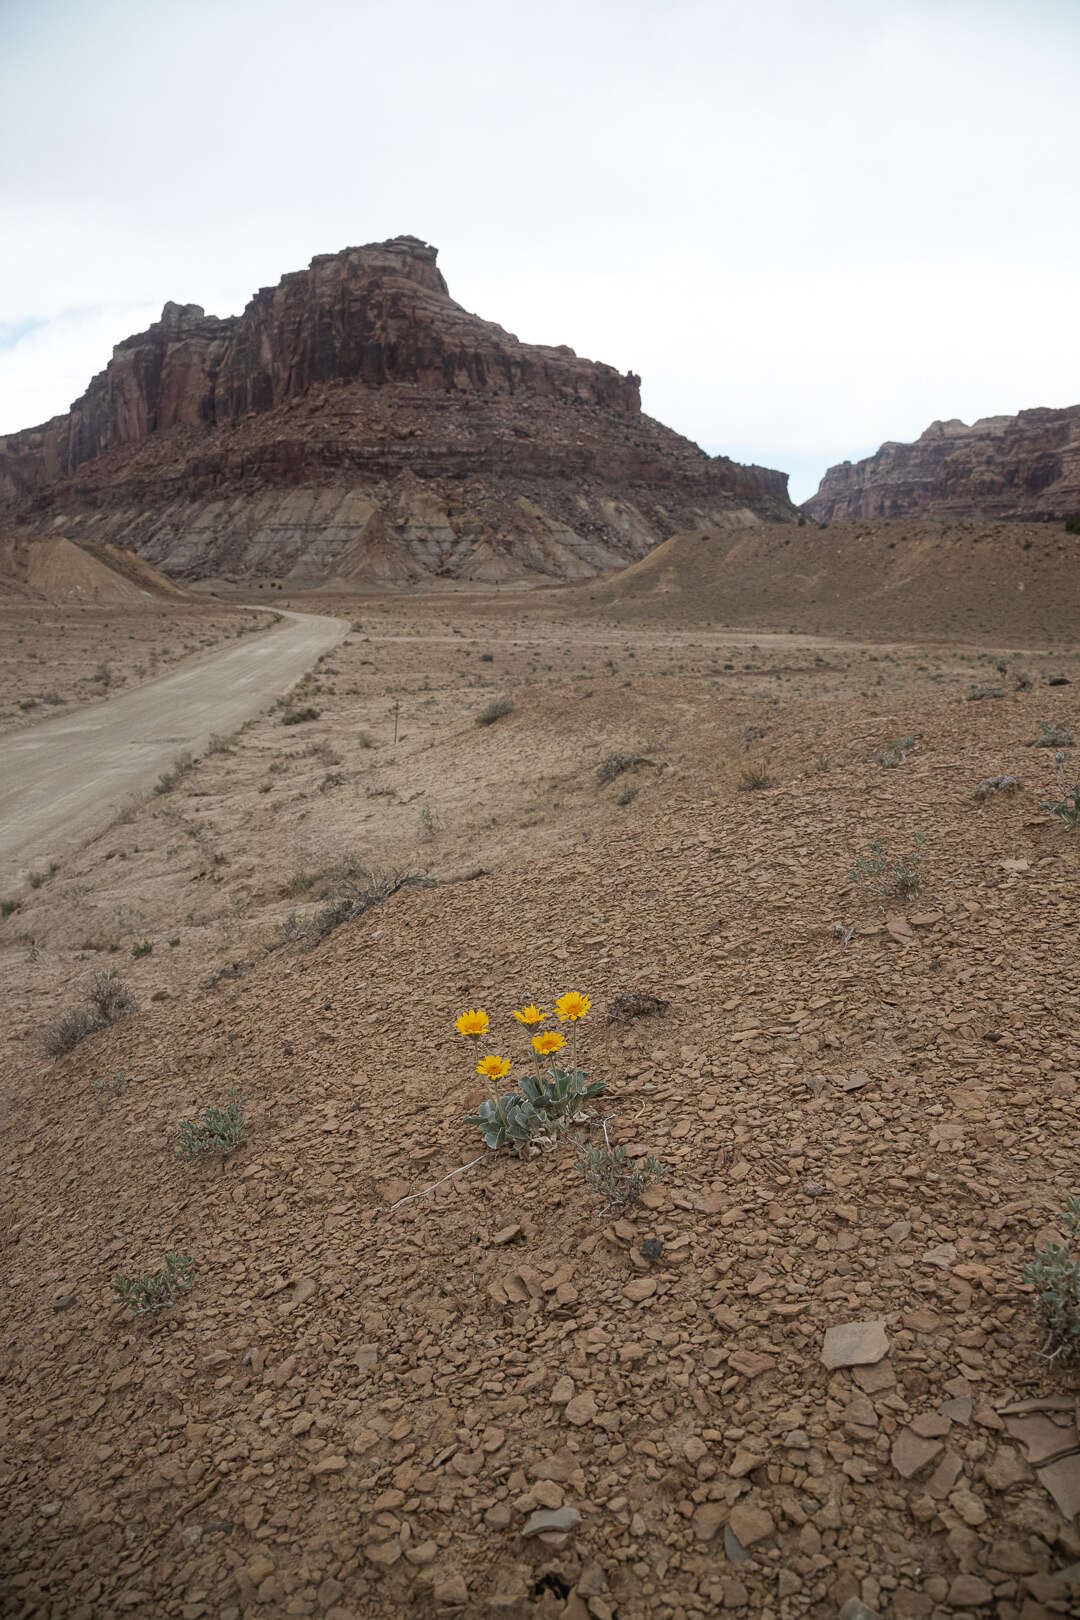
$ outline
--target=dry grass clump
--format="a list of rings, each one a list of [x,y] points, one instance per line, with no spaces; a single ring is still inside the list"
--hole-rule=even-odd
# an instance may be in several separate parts
[[[87,1005],[73,1008],[62,1014],[46,1032],[44,1038],[45,1051],[52,1056],[59,1056],[71,1050],[85,1038],[122,1017],[137,1010],[137,1003],[114,969],[109,969],[98,976],[91,986],[85,998]]]
[[[597,780],[600,785],[606,785],[615,780],[625,772],[639,765],[655,765],[655,761],[642,752],[613,752],[606,757],[598,769]]]
[[[186,751],[177,757],[171,769],[163,773],[159,778],[153,790],[155,794],[160,796],[168,793],[177,786],[181,779],[193,769],[195,762],[191,753]]]
[[[747,767],[743,773],[738,784],[739,791],[758,791],[773,787],[776,783],[769,773],[766,765]]]
[[[622,1026],[628,1025],[636,1018],[662,1014],[667,1011],[669,1004],[667,1000],[646,992],[627,992],[616,995],[608,1010],[606,1018],[607,1023]]]
[[[488,726],[493,724],[498,720],[513,713],[515,706],[513,700],[507,697],[492,700],[476,718],[476,724],[480,726]]]

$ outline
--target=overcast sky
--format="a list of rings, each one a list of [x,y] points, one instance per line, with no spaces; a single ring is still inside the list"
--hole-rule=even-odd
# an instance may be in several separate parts
[[[796,500],[812,493],[825,466],[919,434],[930,422],[1080,402],[1080,207],[1080,0],[483,0],[37,0],[0,0],[0,432],[34,424],[69,407],[121,338],[148,325],[169,297],[222,315],[239,311],[253,292],[320,253],[408,232],[435,243],[453,297],[529,341],[560,344],[642,375],[645,410],[709,449],[789,470]]]

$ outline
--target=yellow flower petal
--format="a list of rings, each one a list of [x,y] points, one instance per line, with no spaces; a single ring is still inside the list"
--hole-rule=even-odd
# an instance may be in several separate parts
[[[556,1003],[556,1011],[560,1020],[575,1022],[585,1017],[591,1009],[591,1000],[580,992],[573,991],[566,994],[558,999]]]
[[[478,1036],[486,1033],[489,1027],[490,1022],[488,1014],[484,1011],[479,1009],[469,1009],[455,1020],[454,1027],[464,1036]]]
[[[557,1032],[552,1031],[543,1033],[532,1038],[531,1044],[536,1052],[541,1055],[548,1055],[561,1049],[566,1045],[566,1037]]]
[[[477,1066],[478,1073],[492,1080],[502,1079],[511,1070],[511,1061],[496,1054],[485,1056]]]
[[[521,1009],[513,1011],[513,1017],[520,1023],[527,1026],[538,1024],[544,1020],[547,1015],[537,1008],[535,1004],[531,1003]]]

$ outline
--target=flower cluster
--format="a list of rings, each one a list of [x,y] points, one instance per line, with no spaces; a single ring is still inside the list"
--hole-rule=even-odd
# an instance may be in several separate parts
[[[493,1084],[493,1093],[466,1122],[478,1124],[489,1146],[496,1148],[506,1143],[519,1149],[534,1137],[569,1124],[578,1113],[580,1103],[605,1089],[601,1081],[586,1086],[586,1074],[578,1068],[578,1025],[591,1010],[590,997],[573,990],[556,999],[552,1015],[531,1002],[513,1012],[514,1020],[530,1033],[531,1060],[534,1072],[522,1077],[518,1090],[499,1099],[493,1083],[505,1078],[513,1067],[510,1058],[492,1052],[476,1061],[475,1071]],[[455,1020],[454,1027],[477,1047],[490,1028],[490,1018],[484,1010],[469,1008]],[[552,1063],[545,1073],[541,1068],[540,1058],[552,1058],[568,1046],[567,1036],[558,1029],[539,1029],[554,1014],[560,1023],[570,1026],[571,1069],[565,1070]]]

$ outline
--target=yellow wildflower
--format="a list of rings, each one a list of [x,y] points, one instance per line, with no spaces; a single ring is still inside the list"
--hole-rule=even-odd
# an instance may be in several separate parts
[[[541,1055],[548,1055],[562,1049],[566,1044],[566,1037],[557,1032],[545,1032],[532,1038],[531,1044],[536,1052]]]
[[[513,1011],[513,1017],[521,1024],[529,1026],[542,1022],[547,1015],[538,1009],[535,1005],[531,1003],[521,1009]]]
[[[496,1055],[487,1055],[477,1066],[476,1072],[494,1081],[501,1079],[510,1071],[511,1061]]]
[[[454,1026],[461,1034],[466,1036],[477,1037],[487,1032],[490,1021],[488,1015],[485,1011],[477,1009],[470,1009],[465,1012],[456,1020]]]
[[[574,1022],[584,1018],[591,1009],[591,1000],[580,992],[572,991],[562,996],[556,1003],[556,1011],[560,1020]]]

